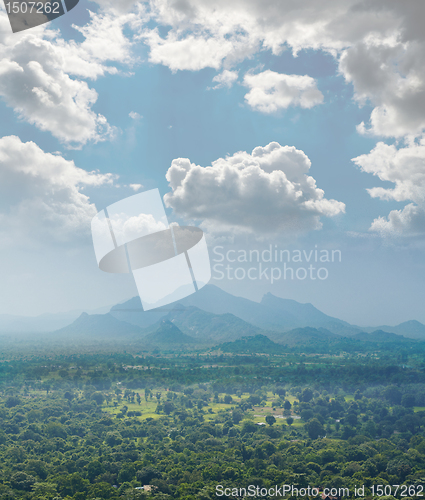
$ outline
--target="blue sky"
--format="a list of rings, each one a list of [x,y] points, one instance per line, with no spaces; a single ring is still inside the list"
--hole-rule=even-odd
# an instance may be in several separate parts
[[[112,203],[138,192],[157,187],[165,198],[169,220],[199,225],[206,233],[210,251],[218,245],[224,250],[268,249],[269,245],[292,250],[341,249],[342,262],[326,264],[327,279],[281,280],[218,279],[215,271],[211,282],[235,294],[258,300],[266,292],[312,304],[329,314],[359,325],[396,324],[413,318],[425,322],[423,307],[425,212],[425,103],[424,36],[414,25],[423,8],[419,5],[402,11],[395,2],[365,6],[357,0],[324,2],[319,10],[315,1],[305,1],[301,10],[293,2],[242,0],[232,3],[159,0],[148,2],[88,3],[82,0],[72,12],[46,25],[12,35],[5,11],[0,11],[0,215],[1,257],[0,314],[39,314],[77,309],[88,310],[122,301],[138,293],[130,276],[103,274],[97,267],[90,236],[90,221],[94,214]]]

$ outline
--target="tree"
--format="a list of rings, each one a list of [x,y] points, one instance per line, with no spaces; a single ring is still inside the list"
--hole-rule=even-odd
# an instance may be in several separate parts
[[[26,491],[30,491],[31,490],[33,485],[36,481],[36,480],[33,476],[29,475],[24,472],[16,472],[12,476],[11,475],[10,482],[13,488],[20,490]]]
[[[129,463],[125,463],[122,467],[118,475],[118,479],[119,483],[130,482],[135,476],[135,468],[133,464]]]
[[[112,447],[116,445],[121,444],[122,440],[122,438],[120,434],[116,431],[111,431],[113,432],[109,432],[106,434],[105,441],[108,445]]]
[[[88,485],[90,484],[88,480],[82,478],[79,473],[73,473],[68,475],[60,476],[58,480],[58,489],[62,496],[70,495],[74,495],[78,492],[82,492],[86,490]]]
[[[344,420],[344,422],[345,422],[352,426],[356,426],[357,424],[357,416],[355,413],[351,413],[350,411]]]
[[[281,397],[285,397],[286,393],[286,390],[282,387],[276,387],[275,392],[277,394]]]
[[[395,386],[393,385],[388,387],[387,387],[384,392],[384,396],[390,403],[398,405],[401,403],[402,395],[401,391]]]
[[[88,464],[87,471],[87,476],[91,483],[92,482],[93,482],[96,477],[104,472],[104,468],[102,464],[97,460],[94,460]]]
[[[300,412],[300,414],[301,418],[306,422],[312,418],[313,418],[314,414],[313,410],[309,409],[305,409]]]
[[[169,415],[175,408],[173,403],[169,401],[166,401],[163,405],[163,410],[166,415]]]
[[[283,403],[283,408],[286,410],[290,410],[292,406],[289,400],[285,400],[284,405]]]
[[[68,401],[72,401],[70,400],[74,399],[74,394],[72,392],[68,391],[66,391],[64,395],[64,398],[68,400]]]
[[[93,484],[89,487],[89,496],[87,498],[105,499],[114,498],[115,490],[109,483],[105,482],[101,482]]]
[[[238,424],[243,418],[243,414],[240,410],[236,409],[232,411],[232,420],[234,424]]]
[[[324,436],[325,435],[325,431],[322,424],[320,422],[317,418],[312,418],[314,419],[309,420],[305,426],[307,430],[308,434],[311,439],[316,439],[320,436]]]
[[[305,402],[310,402],[313,397],[313,392],[310,388],[306,387],[308,388],[304,388],[300,396],[300,401]]]
[[[136,479],[144,485],[146,485],[150,484],[151,480],[155,478],[160,478],[161,476],[160,472],[158,470],[151,467],[143,467],[143,468],[136,472]]]
[[[105,398],[103,394],[100,392],[96,392],[92,394],[91,399],[93,399],[99,407],[100,406],[103,404]]]
[[[276,418],[272,415],[267,415],[265,419],[268,425],[269,424],[271,426],[276,422]]]
[[[66,439],[67,435],[67,434],[63,426],[58,422],[49,422],[46,427],[46,432],[49,437],[59,437],[65,439]]]
[[[288,425],[292,425],[294,421],[295,420],[291,417],[288,417],[286,420]]]
[[[247,420],[246,419],[243,423],[242,428],[242,434],[252,433],[256,431],[257,430],[257,426],[254,422]]]
[[[414,406],[415,404],[415,396],[412,394],[406,394],[402,396],[401,402],[402,406],[407,407],[409,408]]]
[[[6,399],[5,404],[6,407],[11,408],[17,406],[21,404],[21,400],[16,396],[11,396]]]
[[[43,482],[36,482],[32,487],[32,489],[34,493],[35,498],[46,499],[53,499],[55,496],[57,499],[57,492],[56,487],[57,485],[53,483]]]

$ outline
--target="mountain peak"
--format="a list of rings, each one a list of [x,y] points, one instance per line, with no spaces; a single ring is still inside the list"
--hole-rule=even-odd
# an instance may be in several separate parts
[[[409,320],[404,322],[403,322],[398,325],[399,327],[402,326],[416,327],[423,328],[425,327],[425,325],[420,322],[416,320]]]
[[[146,340],[154,344],[191,344],[197,342],[194,338],[189,336],[185,334],[175,325],[168,319],[161,319],[158,329],[154,332],[146,336]]]

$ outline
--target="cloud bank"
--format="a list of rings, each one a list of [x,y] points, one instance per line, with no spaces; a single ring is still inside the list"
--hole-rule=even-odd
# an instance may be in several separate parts
[[[22,142],[16,135],[0,138],[0,234],[1,246],[30,244],[47,245],[57,243],[77,243],[90,234],[90,223],[97,210],[86,195],[81,192],[85,187],[112,184],[114,178],[113,174],[101,174],[97,172],[88,172],[75,166],[74,161],[68,161],[61,157],[45,152],[33,142]]]
[[[97,142],[112,138],[114,129],[102,115],[93,111],[98,95],[83,79],[95,79],[108,73],[117,73],[118,69],[109,63],[131,64],[135,61],[131,54],[131,42],[124,34],[124,27],[135,19],[133,14],[126,14],[115,18],[111,12],[92,13],[90,23],[78,29],[85,38],[80,44],[72,40],[68,42],[61,38],[58,32],[51,30],[48,25],[12,35],[6,14],[1,10],[0,15],[0,95],[8,106],[13,107],[19,117],[43,130],[49,132],[64,144],[73,147],[80,147],[89,142]]]

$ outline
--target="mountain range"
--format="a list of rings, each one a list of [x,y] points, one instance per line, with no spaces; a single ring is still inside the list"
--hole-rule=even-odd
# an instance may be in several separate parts
[[[265,330],[282,331],[300,327],[312,327],[317,328],[322,327],[341,335],[351,335],[359,333],[363,330],[346,322],[322,313],[311,304],[301,304],[294,300],[278,298],[269,293],[265,295],[260,303],[243,298],[234,296],[213,285],[207,285],[196,293],[177,301],[180,306],[197,308],[203,311],[217,315],[231,314],[255,327]],[[111,314],[118,319],[144,327],[155,323],[170,311],[170,307],[164,307],[143,313],[140,299],[136,297],[122,304],[112,307]]]
[[[91,314],[83,313],[78,316],[73,312],[68,315],[44,317],[45,331],[54,331],[59,336],[76,336],[87,335],[108,337],[113,336],[123,337],[129,336],[155,344],[155,337],[167,339],[164,344],[175,338],[180,344],[199,343],[216,343],[234,341],[243,337],[254,337],[258,335],[265,335],[275,343],[291,345],[304,341],[329,341],[343,336],[363,341],[378,342],[400,341],[406,338],[420,340],[425,340],[425,326],[417,321],[409,321],[393,327],[386,326],[361,328],[325,314],[310,304],[303,304],[294,300],[280,298],[268,293],[258,302],[234,296],[213,285],[207,285],[196,293],[173,304],[148,311],[143,311],[139,297],[135,297],[121,304],[114,305],[107,314]],[[31,318],[7,317],[3,315],[0,319],[0,332],[31,331]],[[39,332],[43,321],[39,317],[34,319],[32,332]],[[166,335],[172,330],[174,335]],[[178,330],[171,329],[172,325]]]

